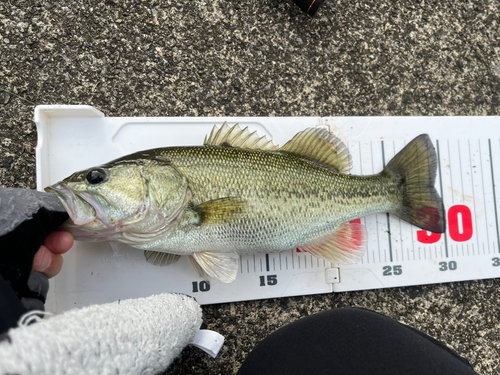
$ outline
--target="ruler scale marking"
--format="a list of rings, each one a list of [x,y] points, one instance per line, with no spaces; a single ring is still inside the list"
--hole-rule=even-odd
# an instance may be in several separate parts
[[[389,245],[389,255],[390,261],[392,264],[393,260],[392,248],[391,233],[390,220],[389,213],[386,213],[387,223],[388,229],[387,229]],[[381,143],[381,147],[382,157],[383,168],[385,169],[386,166],[385,157],[384,141],[382,139]]]
[[[462,199],[461,201],[463,204],[465,200],[464,193],[464,187],[463,182],[464,178],[462,169],[462,165],[460,147],[460,140],[457,140],[458,148],[459,159],[460,173],[461,179],[460,177],[461,182],[461,186],[462,190],[461,191],[462,195]]]
[[[478,142],[479,146],[479,151],[481,170],[481,176],[482,182],[483,198],[487,197],[486,196],[485,190],[484,173],[483,168],[482,153],[481,146],[481,142],[480,138]],[[484,204],[485,219],[486,227],[486,232],[488,247],[488,253],[489,251],[489,243],[490,245],[489,234],[488,215],[486,211],[486,204]],[[478,249],[478,255],[480,254],[479,247]],[[478,248],[480,244],[478,241]],[[483,243],[483,249],[484,247],[484,241]]]
[[[403,237],[401,225],[401,219],[398,217],[396,217],[399,229],[399,237],[401,256],[402,260],[400,261],[404,261]],[[393,156],[391,157],[394,157],[396,153],[395,151],[396,149],[396,145],[394,139],[393,142]],[[399,262],[399,251],[395,250],[396,261]],[[391,233],[391,237],[392,239],[392,235]]]
[[[494,205],[496,228],[497,237],[498,251],[500,254],[500,237],[499,232],[498,217],[497,204],[495,186],[494,172],[493,161],[493,156],[491,148],[491,139],[488,139],[489,147],[490,164],[492,183],[493,193]]]
[[[415,228],[412,224],[411,227],[411,237],[412,241],[411,239],[412,246],[413,260],[415,260],[415,247],[414,232]]]
[[[399,226],[400,239],[401,247],[401,253],[402,261],[404,261],[404,251],[402,229],[401,225],[401,221],[399,218],[398,222]]]
[[[472,191],[473,202],[474,218],[474,224],[476,229],[475,231],[476,237],[476,241],[479,245],[478,228],[477,223],[476,202],[474,184],[474,173],[472,163],[472,156],[471,152],[470,139],[468,139],[468,148],[469,152],[470,168],[471,179]],[[469,249],[467,244],[467,250],[469,256]],[[463,219],[462,217],[462,221],[463,223]]]
[[[375,215],[376,223],[376,231],[378,248],[379,262],[382,262],[381,253],[381,246],[379,236],[378,218],[378,214]],[[373,161],[374,160],[373,155],[373,148],[372,141],[370,141],[371,160],[372,170],[372,174],[375,174],[375,171]]]
[[[449,144],[449,140],[447,140],[448,154],[448,158],[450,177],[451,195],[452,201],[452,205],[454,202],[454,195],[453,182],[453,178],[451,164],[450,148]]]
[[[439,140],[436,140],[437,157],[438,165],[439,180],[440,186],[441,197],[444,201],[443,187],[442,180],[441,166],[440,155]],[[445,248],[446,257],[448,257],[448,249],[447,236],[445,232],[444,236]]]
[[[362,223],[365,227],[366,229],[366,218],[363,218],[361,219]],[[366,257],[368,265],[370,262],[369,256],[369,252],[367,251],[367,256]],[[367,246],[368,247],[368,244],[367,242]],[[369,249],[367,248],[367,250]]]

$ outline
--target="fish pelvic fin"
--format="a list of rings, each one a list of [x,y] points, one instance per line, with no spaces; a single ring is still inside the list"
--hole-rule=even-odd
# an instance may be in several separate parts
[[[191,262],[200,276],[212,278],[220,281],[224,283],[230,283],[235,280],[237,275],[239,262],[239,255],[235,253],[221,253],[206,251],[193,253],[190,257]]]
[[[366,252],[368,235],[365,227],[362,224],[349,222],[339,225],[333,233],[323,238],[317,242],[301,247],[301,250],[305,250],[316,257],[322,259],[329,261],[333,263],[348,264],[358,263],[362,258]]]
[[[348,173],[352,166],[352,160],[349,151],[342,141],[326,129],[322,128],[310,128],[296,134],[293,138],[280,148],[280,151],[289,153],[299,157],[307,158],[334,168],[338,173]]]
[[[147,262],[159,267],[165,266],[176,263],[179,259],[181,255],[177,255],[168,253],[147,250],[143,252]]]
[[[437,172],[437,156],[431,140],[427,134],[422,134],[413,140],[391,160],[383,171],[382,174],[394,179],[399,186],[402,196],[400,206],[393,212],[402,219],[422,229],[438,233],[442,233],[446,231],[445,213],[442,199],[437,192],[434,186]]]

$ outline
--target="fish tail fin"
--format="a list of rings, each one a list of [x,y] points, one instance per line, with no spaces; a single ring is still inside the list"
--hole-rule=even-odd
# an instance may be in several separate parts
[[[402,219],[425,230],[431,231],[437,233],[443,233],[446,228],[444,209],[443,202],[434,186],[436,177],[437,167],[437,156],[431,140],[427,134],[422,134],[413,140],[390,161],[382,173],[388,175],[398,183],[402,194],[401,205],[393,212]]]

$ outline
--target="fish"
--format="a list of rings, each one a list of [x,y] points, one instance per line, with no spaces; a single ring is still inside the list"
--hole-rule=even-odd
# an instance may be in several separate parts
[[[315,127],[299,132],[280,148],[267,138],[240,126],[224,124],[215,126],[202,145],[159,148],[136,152],[101,165],[80,171],[45,189],[59,197],[70,217],[62,229],[70,231],[76,240],[121,242],[144,251],[146,260],[153,265],[166,266],[177,262],[182,255],[188,255],[199,275],[226,283],[234,281],[237,275],[240,254],[280,252],[297,248],[334,264],[350,264],[359,262],[366,252],[368,235],[365,227],[354,220],[367,215],[388,212],[417,227],[436,233],[443,233],[446,228],[443,202],[435,187],[437,160],[435,149],[428,134],[419,135],[403,148],[378,174],[363,176],[349,174],[353,161],[344,142],[324,128]]]

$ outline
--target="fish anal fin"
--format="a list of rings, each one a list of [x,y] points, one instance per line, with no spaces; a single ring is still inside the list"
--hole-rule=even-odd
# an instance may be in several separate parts
[[[205,137],[204,145],[211,146],[231,147],[267,151],[274,151],[278,150],[278,146],[274,145],[271,140],[268,141],[265,136],[259,137],[259,135],[255,132],[250,133],[247,127],[243,129],[237,123],[231,127],[226,122],[219,128],[215,125],[209,136]]]
[[[310,128],[296,134],[291,140],[281,147],[279,151],[286,152],[300,157],[307,158],[332,167],[339,173],[348,173],[352,166],[352,162],[350,154],[346,146],[341,140],[324,128]]]
[[[199,277],[203,278],[204,280],[208,280],[212,278],[203,270],[203,269],[197,261],[191,254],[189,257],[189,259],[192,265]]]
[[[146,250],[145,252],[144,250],[144,255],[148,263],[150,263],[156,266],[165,266],[176,263],[179,259],[180,255],[173,254],[162,252]]]
[[[207,275],[224,283],[229,283],[235,280],[238,271],[239,255],[235,253],[221,253],[206,251],[195,253],[190,256],[197,264],[199,268],[195,266],[195,268],[201,276]]]
[[[299,249],[305,250],[318,258],[326,260],[333,263],[348,264],[358,263],[365,254],[368,235],[366,229],[362,224],[356,223],[344,223],[337,228],[334,232],[315,243],[304,246]]]
[[[192,209],[199,213],[200,217],[199,225],[208,224],[206,225],[222,224],[240,217],[244,214],[247,204],[245,200],[239,198],[227,197],[201,203]]]

